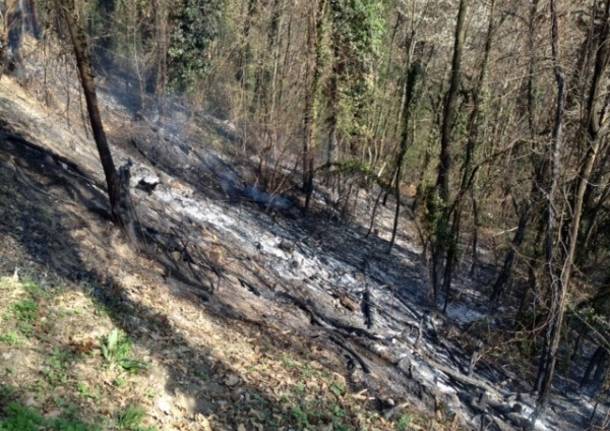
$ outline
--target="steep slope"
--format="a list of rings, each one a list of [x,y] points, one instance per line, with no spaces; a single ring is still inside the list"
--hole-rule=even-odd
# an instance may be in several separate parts
[[[469,325],[487,321],[483,309],[476,307],[476,292],[462,289],[463,298],[450,309],[451,320],[427,308],[424,275],[417,249],[408,235],[401,236],[392,254],[386,254],[387,243],[379,237],[364,238],[365,229],[357,217],[352,225],[330,220],[325,212],[301,218],[289,198],[278,206],[249,183],[247,169],[237,168],[238,163],[207,142],[214,135],[202,129],[183,131],[179,124],[160,129],[132,123],[115,108],[109,95],[104,98],[106,119],[115,142],[114,153],[121,163],[132,157],[133,199],[150,245],[139,254],[124,242],[108,220],[101,173],[94,147],[78,122],[70,129],[62,117],[39,103],[13,81],[3,78],[0,83],[2,218],[2,274],[9,277],[17,267],[24,268],[45,287],[45,271],[74,291],[111,306],[101,333],[61,334],[65,346],[77,335],[94,343],[89,353],[97,369],[106,361],[102,349],[114,327],[128,335],[149,367],[131,380],[136,400],[103,412],[90,405],[93,417],[118,416],[121,408],[133,404],[147,406],[152,422],[177,429],[201,429],[200,420],[216,429],[387,429],[404,426],[412,412],[434,412],[433,417],[413,419],[409,426],[509,429],[523,425],[532,407],[527,378],[485,359],[467,376],[474,342],[465,336],[460,344],[452,339]],[[585,400],[556,396],[547,416],[539,423],[539,429],[581,429],[593,407]],[[44,343],[37,350],[52,348],[37,329],[26,343]],[[22,277],[4,283],[23,296]],[[155,395],[148,396],[141,380],[148,379]],[[104,377],[96,376],[85,384],[102,386]],[[23,385],[20,396],[27,399],[29,385]],[[380,217],[389,225],[389,209]],[[78,376],[69,374],[68,383],[78,382]],[[37,364],[16,374],[36,371]],[[8,348],[4,361],[13,361]],[[16,386],[20,380],[4,375]]]

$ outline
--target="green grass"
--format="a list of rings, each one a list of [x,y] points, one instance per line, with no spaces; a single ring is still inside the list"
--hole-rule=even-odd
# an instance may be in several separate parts
[[[11,308],[14,319],[17,321],[17,326],[21,333],[26,336],[32,335],[34,323],[38,317],[39,306],[37,302],[31,298],[27,298],[13,304]]]
[[[0,419],[0,431],[38,431],[43,428],[45,422],[43,417],[34,410],[12,402],[6,409],[4,413],[4,418]]]
[[[48,419],[44,417],[35,409],[16,403],[10,403],[0,414],[0,431],[40,431],[44,430],[55,431],[97,431],[99,428],[86,423],[69,415],[63,415],[57,418]]]
[[[149,427],[142,425],[142,423],[146,415],[145,411],[142,407],[134,405],[130,405],[123,410],[118,416],[117,421],[117,428],[121,431],[154,431],[157,429],[154,427]]]
[[[17,346],[21,345],[22,341],[21,337],[19,335],[16,331],[8,331],[8,332],[1,334],[0,335],[0,343],[5,344],[9,346]]]
[[[100,400],[101,396],[98,389],[91,389],[86,383],[82,383],[82,382],[77,384],[77,390],[80,395],[84,398],[88,398],[94,400]]]
[[[43,373],[50,385],[55,386],[61,385],[67,383],[69,379],[69,371],[75,358],[72,352],[56,348],[53,349],[46,362],[46,368]]]
[[[403,414],[398,420],[395,424],[395,427],[397,431],[408,431],[410,425],[412,420],[410,415],[407,414]]]
[[[146,364],[143,362],[133,358],[132,344],[128,337],[120,331],[114,328],[107,336],[102,339],[101,346],[101,351],[104,358],[109,365],[117,365],[129,372],[137,372],[147,368]]]
[[[30,280],[22,282],[23,289],[29,294],[32,299],[36,300],[40,300],[49,297],[48,292],[43,289],[39,284]]]
[[[59,288],[45,289],[35,282],[18,280],[13,277],[0,277],[0,349],[19,349],[26,344],[28,351],[23,354],[29,355],[30,344],[39,359],[37,369],[32,369],[31,379],[25,384],[16,388],[0,383],[0,431],[155,431],[154,427],[146,425],[146,411],[135,404],[118,410],[113,392],[125,387],[138,392],[139,387],[131,386],[131,374],[147,368],[147,364],[138,359],[132,342],[125,333],[117,329],[110,330],[100,341],[98,350],[94,350],[98,344],[90,338],[85,339],[82,350],[80,341],[73,341],[71,333],[78,330],[80,319],[87,323],[106,316],[107,309],[93,300],[91,308],[68,309],[61,294],[66,291]],[[108,366],[107,371],[115,387],[107,390],[99,382],[90,367],[99,367]],[[12,363],[6,362],[0,368],[0,379],[18,383]],[[51,407],[54,412],[53,417],[45,417]],[[76,367],[86,354],[88,360]],[[88,405],[93,410],[87,413],[82,412]],[[21,402],[27,397],[31,401],[26,405]],[[99,405],[108,405],[106,409],[99,409]],[[82,377],[80,371],[86,371]]]
[[[31,281],[15,282],[10,281],[11,279],[4,277],[0,282],[0,287],[4,289],[18,289],[27,294],[26,297],[12,304],[5,309],[8,313],[3,317],[14,321],[15,326],[19,333],[27,337],[33,336],[34,327],[40,316],[40,302],[50,295],[35,282]],[[18,342],[15,333],[6,333],[0,335],[0,341],[6,344],[13,345]]]
[[[287,354],[283,354],[280,358],[282,365],[294,375],[296,381],[287,392],[282,395],[280,402],[286,406],[298,430],[313,429],[323,425],[337,431],[356,430],[350,423],[351,414],[346,405],[347,388],[343,382],[335,380],[334,376],[325,370],[313,367],[310,363],[299,361]],[[311,394],[308,388],[308,384],[314,380],[325,383],[327,393]]]

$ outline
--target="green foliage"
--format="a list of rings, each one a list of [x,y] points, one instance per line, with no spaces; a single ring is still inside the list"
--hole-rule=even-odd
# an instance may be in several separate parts
[[[343,382],[333,380],[332,375],[313,367],[308,363],[301,363],[286,355],[282,357],[282,366],[294,371],[298,381],[290,388],[289,392],[282,395],[281,402],[285,404],[298,430],[316,429],[323,424],[332,425],[332,430],[352,430],[350,423],[350,413],[344,401],[348,391]],[[319,393],[314,396],[309,390],[309,383],[323,380],[329,397],[323,396]]]
[[[331,10],[333,25],[333,44],[335,55],[335,61],[339,64],[334,70],[340,74],[339,78],[340,110],[339,127],[343,132],[356,137],[365,138],[371,134],[366,128],[364,120],[367,116],[372,105],[371,100],[374,94],[373,65],[379,56],[379,52],[383,38],[385,23],[383,3],[379,0],[350,0],[343,2],[331,2]]]
[[[78,391],[81,396],[95,400],[100,398],[100,394],[93,391],[92,391],[90,387],[86,384],[81,382],[82,383],[78,383],[77,388]]]
[[[13,312],[16,319],[20,321],[25,322],[32,323],[36,318],[38,314],[38,304],[34,300],[30,299],[25,299],[19,302],[18,302],[13,305]]]
[[[218,33],[222,9],[220,0],[181,0],[176,8],[176,14],[172,17],[175,23],[174,30],[171,35],[169,51],[171,83],[175,89],[183,91],[188,89],[205,76],[208,70],[208,49]]]
[[[0,412],[0,431],[41,431],[45,430],[52,431],[96,431],[98,428],[74,418],[69,415],[51,419],[44,418],[39,412],[32,408],[27,407],[17,403],[10,403],[3,412]]]
[[[309,421],[308,414],[299,406],[293,406],[291,410],[291,412],[296,422],[298,427],[301,429],[305,429],[310,426]]]
[[[395,424],[395,427],[397,431],[406,431],[408,430],[412,420],[410,415],[407,414],[403,414],[398,420]]]
[[[133,358],[132,355],[132,344],[128,337],[117,329],[113,329],[102,341],[101,346],[101,351],[104,358],[108,363],[118,365],[126,371],[131,372],[136,372],[146,368],[146,364]]]
[[[13,315],[17,323],[18,328],[22,334],[28,336],[32,335],[34,323],[38,316],[38,303],[32,299],[28,298],[13,304],[12,309]]]
[[[3,414],[4,418],[0,419],[0,431],[38,431],[42,429],[45,422],[43,417],[34,410],[16,403],[10,403]]]
[[[22,283],[23,288],[29,295],[32,299],[38,301],[45,298],[49,296],[43,289],[40,285],[33,281],[27,281]]]
[[[56,385],[65,384],[68,380],[68,370],[74,358],[71,352],[57,348],[54,348],[47,361],[47,368],[44,374],[51,385],[56,386]]]
[[[117,422],[117,428],[121,431],[153,431],[156,429],[153,427],[149,427],[142,425],[142,423],[146,415],[145,411],[141,406],[130,405],[118,415]]]
[[[451,236],[449,221],[446,215],[446,204],[439,195],[436,187],[428,185],[423,187],[423,193],[425,205],[425,209],[423,217],[423,225],[431,240],[436,244],[442,245],[443,244],[447,245]]]
[[[17,391],[16,388],[10,385],[0,384],[0,406],[3,406],[8,404],[16,398]],[[0,411],[1,413],[1,408]]]
[[[11,346],[16,346],[20,344],[21,340],[18,334],[14,331],[10,331],[0,335],[0,343],[2,343]]]

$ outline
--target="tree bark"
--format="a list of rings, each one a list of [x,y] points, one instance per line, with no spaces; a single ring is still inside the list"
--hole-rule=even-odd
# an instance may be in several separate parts
[[[169,41],[168,22],[168,13],[166,0],[153,0],[155,11],[156,54],[156,61],[157,65],[155,91],[156,101],[160,121],[165,113],[165,97],[168,80],[168,70],[167,61]]]
[[[443,121],[441,131],[441,148],[439,158],[439,164],[437,182],[437,186],[440,198],[446,203],[449,201],[449,177],[452,159],[451,154],[451,135],[455,119],[456,107],[461,77],[461,69],[462,57],[465,35],[465,18],[468,5],[468,0],[460,0],[455,31],[451,76],[449,89],[446,98],[443,114]]]
[[[548,154],[548,161],[552,175],[550,187],[547,194],[547,222],[545,240],[545,273],[551,295],[551,301],[548,319],[548,325],[542,352],[536,384],[538,393],[537,406],[531,420],[533,428],[538,417],[546,407],[550,393],[556,365],[559,345],[564,317],[567,291],[571,267],[570,252],[562,261],[560,249],[561,245],[557,244],[555,239],[561,228],[558,224],[561,216],[558,212],[557,194],[560,180],[561,156],[563,141],[563,119],[565,107],[565,76],[560,57],[560,31],[556,0],[550,0],[551,22],[551,46],[553,67],[557,89],[557,104],[551,142]],[[558,273],[557,267],[562,266],[562,270]],[[577,238],[571,237],[570,243]]]
[[[572,209],[572,217],[567,238],[567,250],[561,262],[556,262],[552,248],[554,244],[550,235],[554,235],[556,217],[553,208],[549,208],[549,227],[547,233],[547,269],[551,285],[552,301],[550,313],[550,323],[547,335],[545,350],[540,367],[538,404],[542,410],[548,399],[554,374],[561,337],[561,331],[565,313],[566,301],[578,239],[584,196],[590,175],[596,160],[601,140],[599,136],[600,126],[600,117],[599,94],[601,90],[602,78],[608,63],[610,24],[610,0],[606,0],[603,25],[599,44],[595,57],[595,64],[586,107],[585,124],[587,150],[578,179],[578,184]],[[564,97],[564,80],[563,71],[559,61],[559,27],[555,0],[551,0],[552,38],[552,47],[555,72],[558,88],[558,97]],[[550,199],[554,196],[560,169],[559,158],[562,138],[561,131],[563,111],[563,100],[559,98],[553,135],[553,183],[550,193]],[[556,263],[561,263],[559,273],[557,273]]]
[[[308,210],[313,189],[314,173],[314,160],[313,147],[317,123],[317,99],[322,71],[321,56],[322,30],[324,13],[326,6],[326,0],[319,0],[317,5],[312,6],[309,14],[307,42],[308,52],[307,56],[308,60],[306,68],[306,85],[305,108],[303,124],[304,130],[303,151],[302,155],[303,187],[306,196],[305,205],[305,211]]]
[[[402,174],[402,167],[407,150],[409,146],[409,129],[411,122],[411,114],[416,103],[416,87],[418,79],[423,72],[420,63],[416,62],[409,68],[407,73],[403,120],[401,138],[399,151],[396,159],[394,171],[394,193],[396,202],[392,234],[389,247],[390,252],[394,244],[397,232],[400,210],[400,186]]]
[[[446,234],[449,223],[449,208],[450,189],[449,178],[452,160],[451,151],[451,136],[456,113],[456,107],[461,77],[461,71],[462,55],[466,29],[465,24],[465,18],[468,6],[468,0],[460,0],[455,30],[451,74],[449,86],[444,105],[441,129],[439,162],[435,193],[439,198],[441,208],[437,208],[440,213],[439,219],[434,227],[435,233],[432,249],[432,280],[435,303],[438,290],[438,274],[441,258],[448,248]]]
[[[110,204],[112,220],[124,228],[129,224],[121,208],[121,185],[104,129],[98,104],[94,77],[88,47],[87,39],[76,10],[74,0],[61,1],[55,0],[56,9],[68,28],[77,65],[79,75],[86,102],[91,127],[105,176]]]
[[[462,167],[462,178],[456,200],[453,205],[453,219],[445,261],[445,270],[443,278],[443,289],[445,293],[445,310],[448,305],[454,269],[457,258],[457,251],[460,234],[462,211],[462,198],[473,185],[475,173],[472,166],[474,161],[475,151],[479,141],[482,94],[485,83],[495,28],[494,16],[495,6],[495,0],[490,0],[489,19],[483,57],[475,86],[472,92],[473,107],[468,120],[468,137],[466,145],[464,161]]]

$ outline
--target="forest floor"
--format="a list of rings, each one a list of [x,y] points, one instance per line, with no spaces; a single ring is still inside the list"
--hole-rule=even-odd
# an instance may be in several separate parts
[[[56,430],[157,430],[382,429],[442,429],[446,418],[436,418],[404,405],[388,420],[375,407],[375,398],[363,390],[350,390],[343,357],[295,334],[210,308],[189,286],[172,283],[165,267],[133,250],[104,215],[105,195],[95,185],[97,172],[90,176],[72,163],[89,167],[69,146],[78,137],[67,128],[55,128],[57,118],[39,111],[29,118],[20,116],[42,107],[30,104],[29,95],[4,77],[0,85],[3,125],[0,156],[0,427],[3,431]],[[8,125],[51,133],[70,160],[31,146],[5,133]],[[38,144],[51,143],[48,137],[24,135]],[[218,290],[229,292],[240,287],[225,285]]]
[[[424,269],[413,225],[403,220],[395,249],[387,254],[392,208],[381,208],[376,234],[366,237],[369,210],[363,200],[349,223],[338,219],[317,194],[317,205],[307,217],[297,211],[271,212],[269,197],[252,186],[252,171],[247,161],[237,158],[235,146],[214,128],[173,120],[166,128],[152,127],[146,122],[133,123],[110,94],[101,93],[103,113],[119,165],[132,158],[133,200],[150,245],[139,250],[127,243],[109,220],[102,175],[95,148],[78,115],[78,88],[72,90],[72,113],[59,109],[66,101],[39,102],[46,98],[4,76],[0,81],[0,427],[1,431],[48,429],[63,430],[268,430],[515,429],[524,425],[534,404],[529,392],[535,369],[516,366],[504,339],[491,343],[469,376],[467,370],[478,339],[493,340],[493,318],[487,314],[483,291],[463,272],[458,276],[455,295],[446,316],[430,309]],[[540,430],[579,430],[588,427],[590,416],[606,411],[587,397],[555,392],[550,408],[537,424]]]

